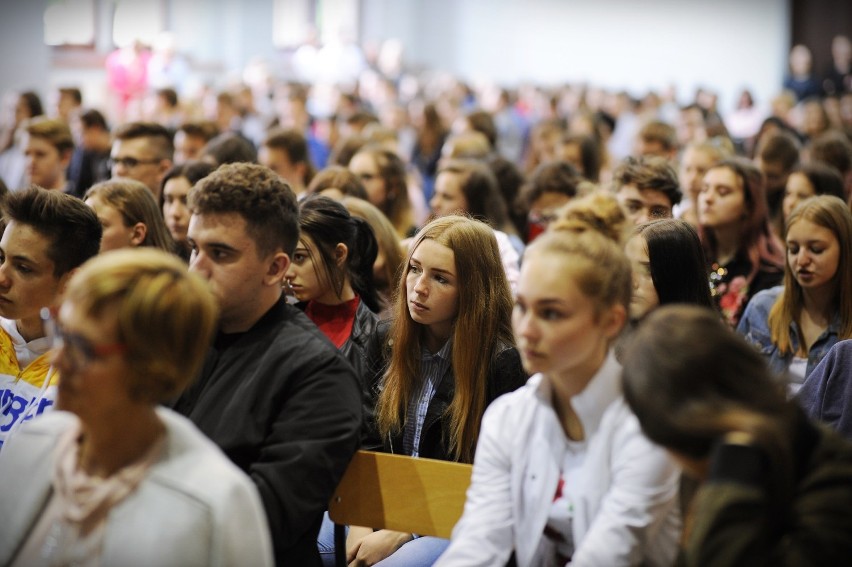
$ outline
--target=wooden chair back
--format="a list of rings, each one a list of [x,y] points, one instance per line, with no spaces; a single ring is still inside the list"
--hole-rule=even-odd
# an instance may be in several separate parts
[[[472,465],[451,462],[366,451],[356,453],[329,503],[329,515],[336,524],[367,526],[377,529],[387,529],[448,538],[463,509],[467,489],[471,481]]]

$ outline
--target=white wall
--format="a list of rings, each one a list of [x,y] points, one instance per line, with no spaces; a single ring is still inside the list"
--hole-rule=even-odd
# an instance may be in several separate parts
[[[789,0],[498,0],[364,0],[368,12],[363,34],[371,38],[392,37],[407,33],[407,57],[414,62],[444,68],[471,79],[490,78],[509,84],[532,81],[556,84],[565,82],[584,81],[614,89],[625,89],[638,96],[650,88],[660,89],[675,82],[680,99],[690,99],[697,86],[706,86],[719,93],[723,110],[734,104],[734,97],[745,85],[751,88],[759,100],[766,101],[779,91],[785,69],[789,37]]]
[[[412,63],[449,70],[470,79],[491,78],[507,84],[532,81],[554,84],[579,80],[614,89],[626,89],[638,97],[649,88],[661,89],[675,82],[681,102],[691,97],[700,84],[719,92],[721,110],[730,109],[739,90],[747,85],[763,103],[779,91],[786,64],[786,54],[789,43],[789,0],[463,0],[362,0],[361,40],[401,37],[406,45],[406,57]],[[172,0],[169,20],[180,47],[219,81],[238,76],[243,66],[256,56],[263,56],[276,66],[284,57],[272,45],[272,0]],[[0,1],[0,90],[18,87],[42,89],[59,82],[72,84],[74,76],[88,81],[98,75],[98,70],[52,69],[49,50],[41,42],[43,25],[41,18],[46,0]]]
[[[0,0],[0,94],[11,89],[45,91],[48,87],[49,82],[46,70],[49,66],[50,50],[43,42],[43,16],[48,0],[28,0],[24,2],[16,2],[12,0]]]

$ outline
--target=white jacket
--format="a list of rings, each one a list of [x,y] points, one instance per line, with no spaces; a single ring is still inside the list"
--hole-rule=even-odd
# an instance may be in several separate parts
[[[167,428],[166,444],[162,458],[151,466],[146,476],[133,492],[111,510],[107,519],[100,562],[106,566],[222,566],[233,565],[270,566],[273,561],[269,530],[259,496],[251,480],[234,465],[186,419],[169,410],[160,408],[157,413]],[[58,438],[77,418],[71,414],[57,411],[37,418],[22,426],[0,454],[0,565],[8,565],[20,549],[43,510],[52,492],[51,481],[54,469],[54,449]]]
[[[680,519],[678,501],[679,469],[665,452],[643,437],[637,420],[622,399],[620,378],[621,367],[611,353],[584,391],[572,398],[572,405],[583,426],[587,444],[580,479],[584,487],[576,503],[572,527],[575,550],[570,566],[610,567],[640,564],[671,565],[676,555],[680,533]],[[536,556],[560,477],[561,459],[552,448],[562,446],[564,433],[552,404],[550,383],[544,375],[534,375],[523,388],[502,396],[490,405],[484,416],[463,516],[454,529],[450,546],[435,565],[440,566],[503,566],[514,549],[519,567],[541,564],[542,558]]]

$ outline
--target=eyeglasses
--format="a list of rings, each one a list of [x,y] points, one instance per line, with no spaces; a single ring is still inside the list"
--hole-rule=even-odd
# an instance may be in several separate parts
[[[132,169],[141,164],[152,164],[160,162],[161,158],[139,159],[131,157],[124,157],[122,158],[110,158],[108,161],[108,167],[111,169],[118,165],[122,165],[127,169]]]
[[[43,308],[41,314],[47,338],[52,349],[57,350],[62,348],[68,362],[75,368],[83,368],[92,362],[114,354],[122,354],[128,349],[124,343],[110,343],[94,344],[82,335],[64,330],[51,316],[49,309]]]

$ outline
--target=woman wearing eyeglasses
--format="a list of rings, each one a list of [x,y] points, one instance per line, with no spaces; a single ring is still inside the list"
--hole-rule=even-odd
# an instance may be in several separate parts
[[[179,258],[155,249],[110,251],[85,264],[71,279],[55,325],[53,363],[62,375],[58,390],[57,411],[23,425],[14,439],[7,442],[0,458],[0,511],[12,514],[0,530],[0,565],[272,565],[271,543],[263,510],[254,484],[188,421],[158,404],[174,398],[197,373],[216,321],[215,300],[202,281],[189,273]]]

